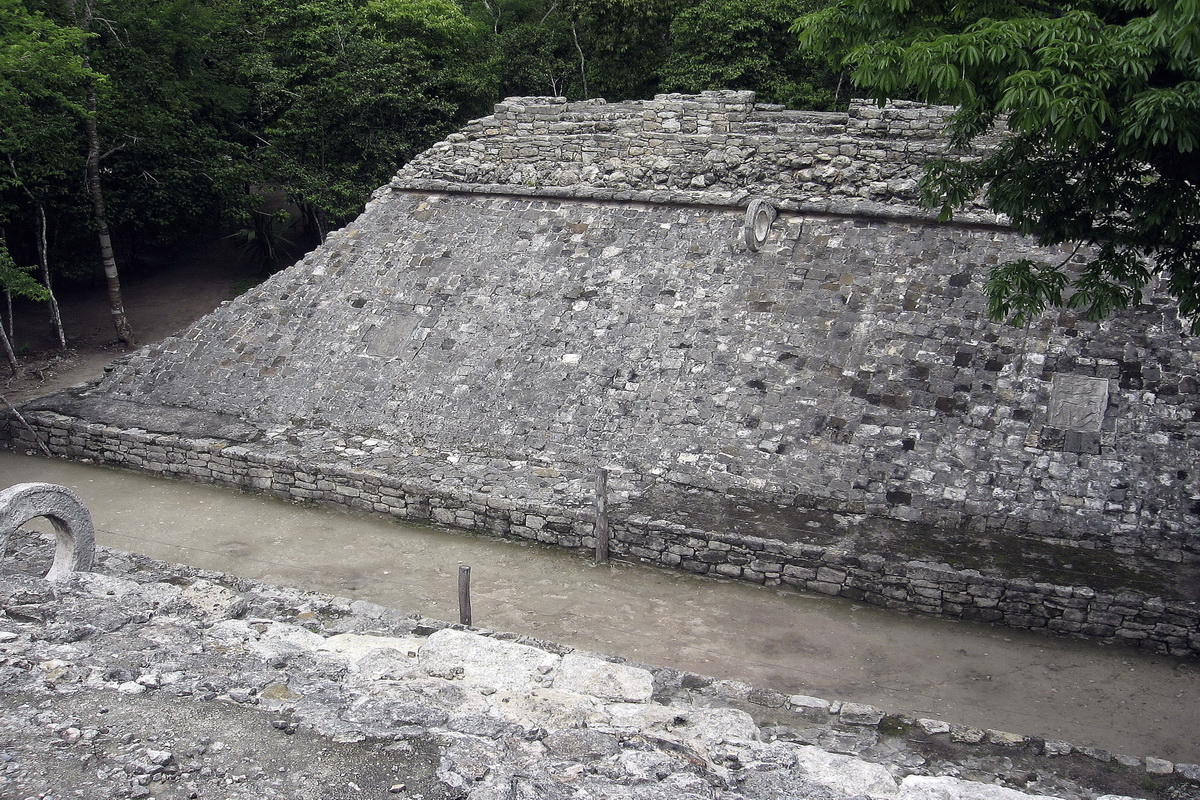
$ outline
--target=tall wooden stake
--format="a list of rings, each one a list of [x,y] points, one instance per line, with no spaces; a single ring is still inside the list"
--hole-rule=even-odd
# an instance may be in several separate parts
[[[458,584],[458,591],[460,623],[465,626],[471,626],[472,622],[472,616],[470,594],[470,566],[464,565],[460,565],[459,569]]]
[[[601,467],[597,475],[595,497],[595,503],[596,507],[594,528],[595,540],[595,564],[600,565],[607,564],[609,560],[610,530],[607,506],[607,471]]]

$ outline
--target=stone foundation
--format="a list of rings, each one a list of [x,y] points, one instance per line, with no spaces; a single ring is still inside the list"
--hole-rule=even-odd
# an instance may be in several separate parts
[[[850,552],[840,548],[704,529],[622,510],[617,504],[612,519],[612,555],[695,573],[817,592],[903,611],[933,614],[1128,643],[1152,652],[1181,656],[1200,655],[1200,606],[1132,591],[1114,591],[987,575],[938,563],[899,559],[880,553]],[[507,474],[473,475],[477,490],[463,489],[470,465],[458,470],[443,459],[415,456],[395,462],[389,471],[350,464],[309,462],[275,441],[261,446],[120,428],[81,421],[50,412],[32,412],[25,416],[54,454],[188,479],[243,488],[294,501],[321,503],[575,549],[594,548],[590,477],[535,465],[510,466]],[[643,493],[647,479],[622,475],[613,482],[619,497]],[[11,425],[12,447],[35,448],[29,431]]]

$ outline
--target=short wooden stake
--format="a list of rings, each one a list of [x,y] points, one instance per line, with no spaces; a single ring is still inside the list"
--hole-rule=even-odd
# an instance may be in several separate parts
[[[607,473],[606,469],[600,469],[597,475],[595,497],[595,521],[594,525],[595,545],[595,564],[600,565],[607,564],[609,560],[610,530],[607,506]]]
[[[459,569],[458,584],[458,591],[460,623],[465,626],[471,626],[472,622],[472,615],[470,595],[470,566],[464,565],[460,565]]]

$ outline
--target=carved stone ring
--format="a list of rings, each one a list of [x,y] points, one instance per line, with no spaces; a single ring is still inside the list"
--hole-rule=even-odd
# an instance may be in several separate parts
[[[25,483],[15,485],[0,492],[0,556],[4,555],[9,537],[24,524],[38,517],[46,517],[52,524],[56,533],[56,549],[53,563],[45,577],[52,581],[62,581],[74,572],[90,570],[94,558],[95,540],[93,523],[88,509],[73,491],[65,487],[47,483]]]
[[[750,202],[747,209],[743,231],[743,240],[750,251],[757,252],[766,241],[770,229],[777,215],[775,208],[764,199],[755,199]]]

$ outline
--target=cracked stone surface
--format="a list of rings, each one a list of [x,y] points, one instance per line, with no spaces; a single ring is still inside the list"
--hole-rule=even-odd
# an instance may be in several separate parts
[[[96,569],[57,584],[13,569],[0,576],[0,795],[13,798],[117,797],[234,798],[599,798],[747,800],[795,796],[820,800],[1055,797],[1076,800],[1098,797],[1200,798],[1186,766],[1155,760],[1103,761],[1071,749],[1057,758],[1039,741],[958,743],[930,721],[887,719],[871,726],[871,708],[855,705],[839,720],[840,705],[644,665],[621,663],[547,642],[485,630],[468,630],[359,601],[277,587],[101,548]],[[18,551],[5,567],[35,566],[37,554]]]

